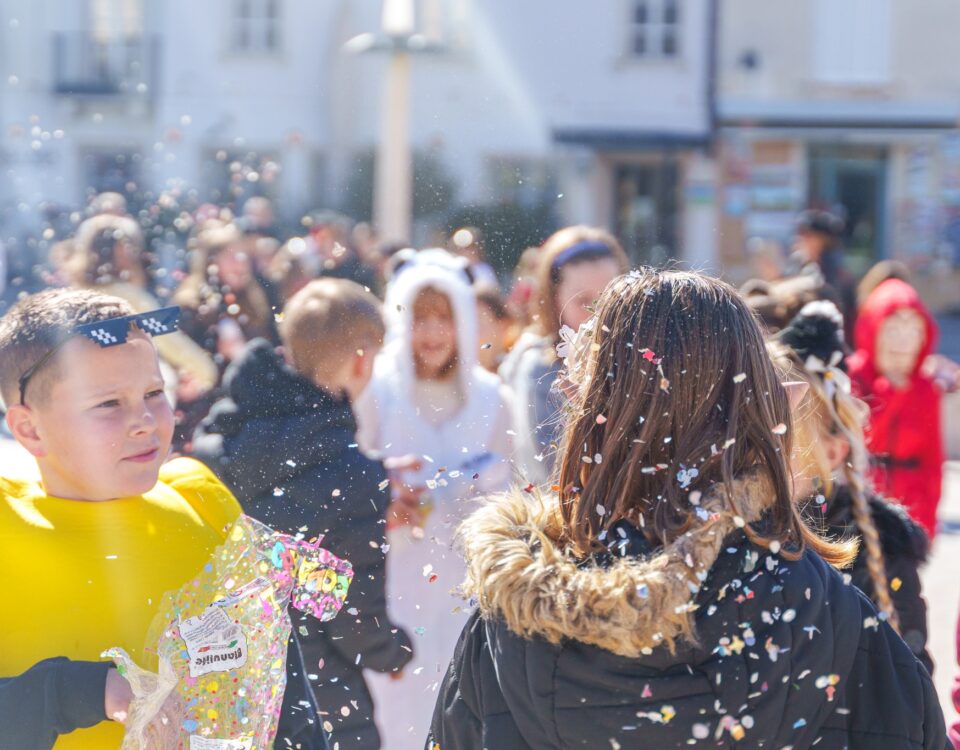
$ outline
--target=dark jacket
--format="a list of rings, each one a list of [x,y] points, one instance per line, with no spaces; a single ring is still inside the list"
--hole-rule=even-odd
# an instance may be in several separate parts
[[[90,727],[106,720],[104,698],[106,675],[112,663],[72,661],[62,656],[41,661],[19,676],[0,680],[0,750],[48,750],[52,748],[58,736],[82,728]]]
[[[944,720],[930,676],[890,627],[878,620],[870,601],[811,551],[792,561],[749,542],[733,515],[714,502],[703,502],[704,520],[668,547],[653,549],[638,530],[621,521],[610,533],[613,553],[584,561],[576,559],[552,541],[556,505],[539,508],[530,500],[519,497],[493,503],[474,514],[463,529],[468,568],[466,588],[481,604],[465,628],[440,691],[427,747],[445,750],[615,748],[749,747],[792,750],[947,748]],[[758,517],[750,500],[739,499],[746,522]],[[695,640],[682,636],[692,617]]]
[[[355,572],[343,613],[324,625],[292,611],[294,631],[300,642],[322,716],[334,725],[333,740],[341,748],[377,748],[380,742],[373,720],[373,703],[362,676],[362,668],[385,672],[400,670],[413,655],[407,635],[391,623],[386,613],[384,517],[389,496],[384,486],[386,475],[382,465],[363,456],[355,445],[356,424],[348,401],[331,396],[285,366],[268,342],[254,341],[228,371],[225,381],[229,396],[216,404],[195,435],[194,454],[210,466],[236,495],[247,513],[280,531],[311,537],[322,533],[324,547],[351,562]]]
[[[919,569],[927,559],[929,541],[923,529],[911,519],[904,508],[872,493],[868,499],[872,519],[879,535],[891,597],[899,619],[900,633],[903,639],[932,675],[933,662],[926,648],[927,638],[927,605],[922,595]],[[838,486],[832,497],[823,505],[808,501],[805,507],[805,515],[813,521],[817,528],[833,538],[861,537],[853,515],[852,497],[847,487]],[[846,572],[851,575],[852,583],[875,601],[875,589],[868,569],[866,548],[862,543],[858,555],[852,567]]]

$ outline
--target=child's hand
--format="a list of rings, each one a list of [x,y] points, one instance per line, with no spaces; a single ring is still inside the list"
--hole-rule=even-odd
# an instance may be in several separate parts
[[[425,522],[425,517],[420,507],[419,502],[412,504],[408,501],[403,499],[394,499],[388,507],[386,516],[387,526],[387,530],[406,526],[415,527],[422,527]]]
[[[167,748],[176,746],[179,730],[184,714],[183,702],[177,691],[172,691],[158,712],[147,724],[144,730],[145,746],[151,748]],[[107,674],[105,689],[105,713],[107,718],[122,724],[127,724],[132,703],[137,710],[137,705],[130,683],[113,667]]]
[[[921,369],[923,374],[934,381],[937,386],[945,393],[954,393],[960,391],[960,364],[959,364],[940,354],[931,354],[925,360]]]
[[[105,688],[105,715],[107,719],[121,723],[126,722],[130,703],[133,698],[133,692],[127,680],[123,678],[115,668],[111,668],[107,673]]]

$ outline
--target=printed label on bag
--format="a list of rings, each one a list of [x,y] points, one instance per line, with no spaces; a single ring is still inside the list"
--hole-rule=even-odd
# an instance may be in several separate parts
[[[252,750],[252,739],[235,740],[225,739],[214,739],[204,738],[197,735],[190,735],[190,750]]]
[[[248,651],[246,639],[238,625],[231,621],[226,612],[218,607],[210,607],[199,616],[188,618],[180,622],[180,634],[186,646],[190,660],[189,669],[191,677],[198,677],[211,672],[228,671],[242,666],[246,663]]]

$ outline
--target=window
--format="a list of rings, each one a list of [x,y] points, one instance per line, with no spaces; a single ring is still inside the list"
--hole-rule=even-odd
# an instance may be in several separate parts
[[[678,57],[680,53],[680,0],[633,0],[631,22],[630,51],[633,57],[651,59],[670,59]]]
[[[280,0],[233,0],[234,4],[232,49],[238,53],[273,54],[280,51]]]
[[[818,79],[825,82],[841,84],[877,84],[888,80],[891,40],[891,0],[817,0],[815,7],[814,38],[814,69]]]

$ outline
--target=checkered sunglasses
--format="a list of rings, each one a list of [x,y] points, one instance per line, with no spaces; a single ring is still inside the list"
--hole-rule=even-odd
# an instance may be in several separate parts
[[[30,380],[73,336],[80,335],[104,348],[125,343],[131,326],[135,326],[140,330],[152,336],[163,335],[177,330],[181,312],[180,306],[171,306],[143,313],[127,316],[123,316],[76,326],[58,343],[20,376],[19,381],[20,404],[24,405],[26,388]]]

